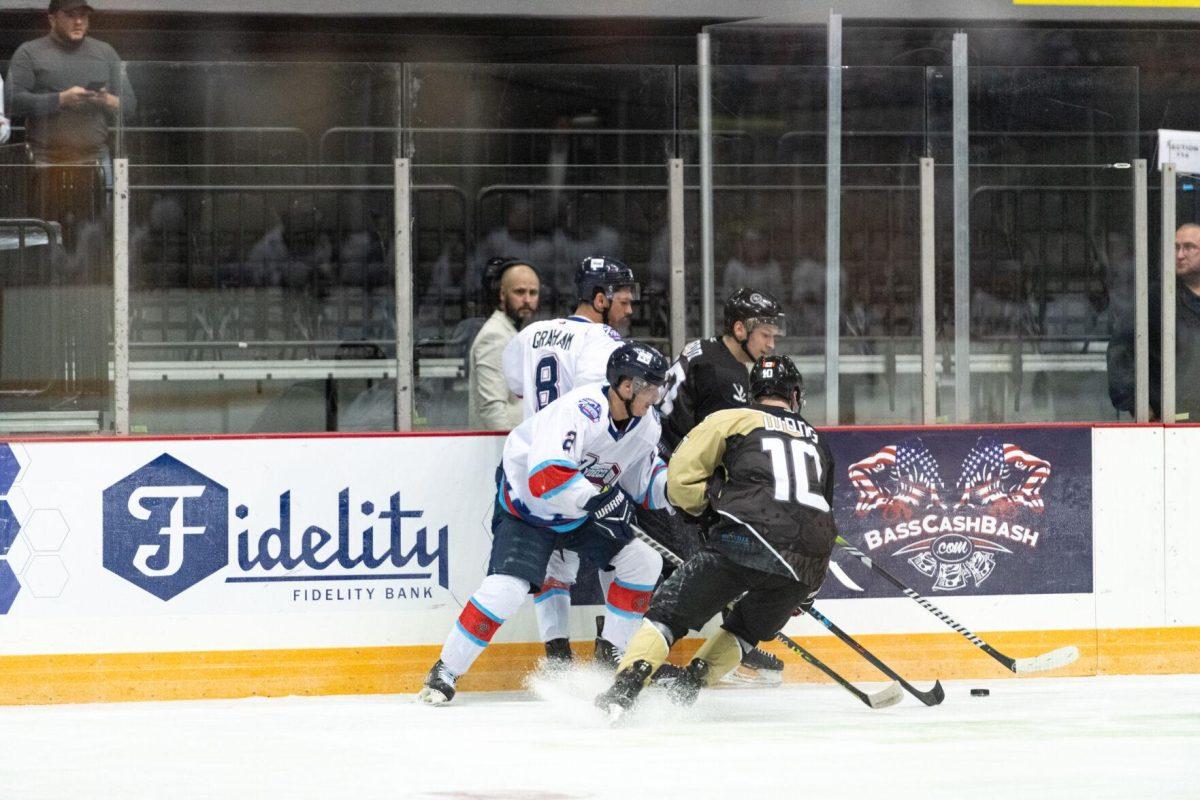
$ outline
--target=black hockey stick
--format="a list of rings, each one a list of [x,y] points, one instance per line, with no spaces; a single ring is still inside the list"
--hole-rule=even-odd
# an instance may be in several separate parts
[[[870,663],[886,675],[896,681],[907,691],[928,706],[940,704],[945,699],[945,692],[939,681],[935,681],[934,686],[928,691],[921,691],[910,684],[863,646],[813,607],[809,607],[807,613],[823,625],[836,636],[866,659]]]
[[[820,670],[868,706],[874,709],[884,708],[898,703],[904,695],[895,681],[881,691],[871,694],[859,689],[807,650],[779,631],[775,637],[809,664]],[[657,552],[667,561],[678,567],[684,563],[682,558],[647,534],[644,530],[637,526],[631,526],[637,537]]]
[[[776,638],[807,662],[824,673],[868,706],[874,709],[884,708],[897,704],[903,698],[903,693],[898,683],[894,681],[884,689],[874,694],[869,694],[859,689],[800,645],[782,633],[777,633]]]
[[[1033,657],[1014,659],[999,652],[913,590],[839,535],[835,542],[869,568],[876,571],[908,597],[916,602],[1012,672],[1019,674],[1024,674],[1059,668],[1073,663],[1080,656],[1076,646],[1067,646]]]

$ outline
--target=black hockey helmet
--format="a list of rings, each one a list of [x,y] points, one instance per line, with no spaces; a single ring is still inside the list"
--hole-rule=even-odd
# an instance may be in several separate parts
[[[607,363],[606,377],[610,386],[616,387],[624,377],[633,379],[635,393],[649,386],[660,386],[665,385],[669,363],[665,356],[653,347],[634,340],[626,340],[612,352]]]
[[[805,393],[802,376],[789,356],[775,354],[764,356],[756,361],[751,370],[750,381],[751,397],[755,399],[765,396],[772,396],[782,398],[793,404],[793,410],[799,412],[804,403]]]
[[[526,266],[533,270],[535,274],[541,281],[541,274],[536,266],[525,260],[509,256],[491,257],[484,266],[482,277],[482,286],[486,294],[486,302],[490,304],[496,301],[503,276],[509,268],[520,265]]]
[[[585,257],[579,264],[575,278],[579,300],[591,303],[596,293],[602,293],[610,300],[615,292],[621,289],[629,289],[632,293],[635,301],[640,299],[640,287],[634,276],[633,270],[618,260],[604,257]]]
[[[732,335],[734,323],[741,321],[745,325],[748,333],[758,326],[764,324],[771,324],[778,328],[779,335],[786,335],[786,316],[779,301],[769,293],[764,291],[743,287],[734,292],[724,303],[724,333]]]

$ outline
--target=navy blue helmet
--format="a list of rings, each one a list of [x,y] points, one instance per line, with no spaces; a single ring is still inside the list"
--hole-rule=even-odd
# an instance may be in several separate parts
[[[668,370],[670,365],[665,356],[653,347],[633,340],[626,340],[610,356],[607,364],[606,377],[610,386],[616,387],[624,377],[633,379],[635,392],[647,386],[660,386],[665,384]]]
[[[586,257],[580,262],[575,278],[579,300],[591,303],[596,293],[603,293],[609,300],[618,289],[629,289],[632,293],[635,301],[640,299],[640,288],[631,269],[623,263],[614,259],[602,257]]]

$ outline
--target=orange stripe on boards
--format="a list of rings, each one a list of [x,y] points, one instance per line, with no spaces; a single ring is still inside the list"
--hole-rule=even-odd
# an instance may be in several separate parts
[[[0,705],[230,698],[260,696],[366,694],[400,694],[416,692],[441,646],[429,646],[164,653],[80,654],[0,657]],[[1069,644],[1079,647],[1081,658],[1067,668],[1041,674],[1050,677],[1108,674],[1155,674],[1200,673],[1200,627],[982,633],[994,647],[1015,658],[1034,656]],[[865,635],[856,637],[890,666],[912,681],[1016,677],[956,633]],[[492,644],[460,684],[462,691],[517,690],[545,650],[539,643],[507,644]],[[798,642],[847,678],[857,681],[887,680],[864,660],[832,636],[799,637]],[[785,660],[785,680],[801,682],[827,682],[826,678],[776,641],[764,646]],[[702,641],[688,638],[674,649],[671,661],[685,664]],[[575,642],[576,658],[591,658],[591,642]]]

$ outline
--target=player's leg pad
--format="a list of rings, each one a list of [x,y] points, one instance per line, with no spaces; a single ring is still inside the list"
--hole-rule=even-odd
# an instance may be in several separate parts
[[[647,675],[647,679],[666,660],[669,653],[669,645],[662,633],[653,623],[643,620],[641,625],[629,641],[627,648],[617,667],[619,673],[640,659],[650,664],[652,668]]]
[[[743,655],[743,648],[738,638],[722,628],[700,647],[694,658],[707,662],[709,668],[704,678],[704,686],[712,686],[719,682],[721,678],[737,667]]]

